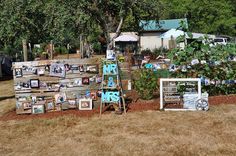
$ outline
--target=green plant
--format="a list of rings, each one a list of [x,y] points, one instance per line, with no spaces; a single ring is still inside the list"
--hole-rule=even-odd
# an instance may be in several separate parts
[[[229,94],[236,93],[235,84],[223,84],[215,85],[214,82],[215,81],[236,80],[236,62],[227,60],[232,56],[236,56],[236,44],[229,44],[224,46],[220,45],[214,46],[210,46],[209,38],[201,38],[198,40],[186,45],[184,49],[175,49],[170,52],[168,57],[171,59],[172,63],[180,67],[176,71],[172,73],[172,77],[185,78],[201,78],[203,77],[213,81],[213,84],[208,84],[211,86],[202,86],[203,91],[206,91],[212,95],[223,94]],[[205,43],[201,43],[199,46],[199,41],[203,41],[204,39]],[[197,63],[192,63],[193,60],[197,61]]]
[[[157,82],[157,78],[155,74],[152,70],[148,69],[142,69],[140,70],[135,72],[133,77],[137,78],[135,79],[134,80],[134,85],[135,89],[138,93],[141,99],[148,100],[153,98],[153,94],[156,89],[157,91],[158,86]]]

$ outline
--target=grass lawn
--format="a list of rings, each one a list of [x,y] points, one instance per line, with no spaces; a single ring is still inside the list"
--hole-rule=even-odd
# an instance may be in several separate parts
[[[113,114],[103,115],[100,119],[99,117],[85,118],[80,118],[69,115],[52,119],[39,119],[15,121],[0,121],[0,151],[1,155],[102,155],[177,155],[181,156],[198,155],[235,155],[236,151],[236,105],[223,105],[219,106],[213,106],[209,112],[167,112],[151,111],[130,113],[125,116],[120,116]]]

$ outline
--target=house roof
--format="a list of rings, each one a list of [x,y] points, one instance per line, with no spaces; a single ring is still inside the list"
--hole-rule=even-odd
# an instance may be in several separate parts
[[[140,21],[139,26],[145,31],[160,31],[180,28],[181,26],[181,22],[185,22],[183,23],[186,24],[187,29],[188,27],[187,19],[185,18],[181,19],[176,19],[160,20],[159,21],[153,20],[146,21],[144,20]]]

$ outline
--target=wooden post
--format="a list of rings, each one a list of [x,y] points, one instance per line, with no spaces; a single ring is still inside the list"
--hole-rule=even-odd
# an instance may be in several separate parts
[[[68,42],[67,47],[67,59],[69,59],[69,52],[70,46]]]
[[[24,40],[22,40],[23,46],[23,52],[24,58],[24,62],[28,61],[28,53],[27,46],[27,42],[24,38]]]
[[[53,60],[53,40],[51,40],[50,45],[50,59]]]
[[[84,51],[83,48],[83,38],[81,34],[80,37],[80,50],[81,58],[84,58],[83,51]]]

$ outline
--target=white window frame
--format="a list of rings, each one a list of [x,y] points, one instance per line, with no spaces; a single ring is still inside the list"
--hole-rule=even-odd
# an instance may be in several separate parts
[[[187,111],[187,110],[191,111],[195,111],[197,109],[191,109],[177,108],[179,109],[171,108],[164,108],[163,99],[163,82],[198,82],[198,99],[201,99],[201,79],[199,78],[161,78],[160,81],[160,110],[171,111]]]

